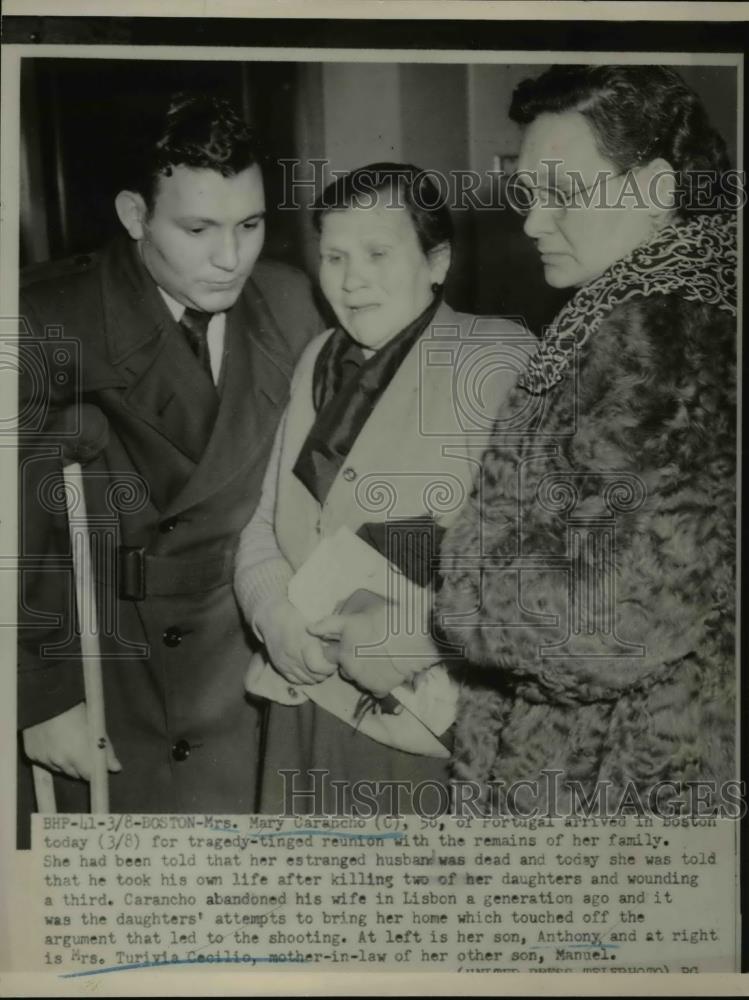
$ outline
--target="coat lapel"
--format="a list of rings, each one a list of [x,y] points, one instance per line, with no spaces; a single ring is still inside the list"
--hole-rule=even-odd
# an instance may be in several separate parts
[[[266,459],[281,410],[287,402],[291,371],[288,361],[280,351],[281,335],[262,295],[250,278],[237,303],[227,315],[226,338],[220,386],[221,390],[218,412],[211,436],[194,473],[165,511],[167,517],[195,505],[221,489],[251,463]]]
[[[457,512],[451,497],[457,502],[470,486],[471,465],[463,459],[469,454],[477,464],[490,436],[494,418],[522,369],[520,361],[531,348],[535,338],[510,321],[457,313],[443,303],[422,335],[412,347],[362,429],[329,492],[325,506],[325,517],[360,522],[371,519],[374,512],[365,505],[377,495],[376,483],[391,479],[392,503],[388,517],[408,516],[430,496],[436,512],[445,505],[439,520],[446,521]],[[342,472],[352,468],[356,477],[354,490]],[[492,376],[483,382],[480,375]],[[513,369],[512,359],[520,366]],[[470,372],[467,385],[462,384]]]
[[[376,405],[353,445],[343,466],[354,469],[358,481],[364,476],[386,470],[401,476],[410,469],[419,468],[422,458],[434,448],[434,427],[448,432],[448,439],[453,427],[445,428],[445,415],[451,416],[450,400],[441,381],[435,384],[430,371],[421,364],[425,344],[438,328],[441,334],[438,343],[441,349],[451,349],[460,341],[460,319],[446,304],[442,304],[430,324],[409,351]],[[340,471],[327,497],[326,506],[334,510],[343,499],[351,496],[351,488]],[[443,366],[443,370],[450,374],[453,369]]]
[[[159,293],[157,287],[141,262],[134,243],[119,240],[113,246],[103,269],[103,305],[105,317],[105,333],[110,362],[116,369],[124,385],[123,401],[138,419],[145,421],[194,462],[198,462],[208,443],[217,408],[215,391],[195,361],[189,346]]]

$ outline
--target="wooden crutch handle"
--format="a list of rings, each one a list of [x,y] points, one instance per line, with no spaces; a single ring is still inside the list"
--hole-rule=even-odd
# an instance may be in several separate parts
[[[83,668],[88,728],[89,759],[91,763],[90,789],[91,797],[91,813],[109,812],[106,726],[94,578],[92,569],[86,507],[81,465],[77,462],[66,465],[63,471],[69,507],[68,518],[71,541],[76,594],[76,602]]]
[[[89,403],[78,407],[72,406],[58,412],[50,426],[50,432],[59,432],[75,583],[77,616],[81,646],[88,727],[88,739],[92,769],[90,785],[91,812],[108,812],[109,807],[105,717],[95,593],[81,464],[90,462],[104,449],[108,436],[108,423],[102,411]],[[33,765],[32,772],[38,812],[56,813],[53,774],[41,766]]]

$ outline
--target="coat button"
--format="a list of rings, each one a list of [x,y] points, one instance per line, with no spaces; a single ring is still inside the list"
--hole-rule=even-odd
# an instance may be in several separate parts
[[[159,531],[164,534],[172,532],[176,528],[178,521],[178,517],[171,517],[159,523]]]
[[[191,750],[190,744],[187,740],[181,739],[174,744],[171,751],[173,759],[178,762],[184,761],[190,756]]]
[[[348,467],[343,470],[342,476],[346,481],[351,482],[356,479],[357,475],[355,471],[352,467]]]
[[[180,643],[183,637],[183,633],[181,629],[175,626],[173,626],[166,629],[163,634],[163,641],[166,646],[171,647],[177,647]]]

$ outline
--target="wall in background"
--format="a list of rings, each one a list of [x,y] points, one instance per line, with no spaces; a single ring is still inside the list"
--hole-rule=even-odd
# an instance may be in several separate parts
[[[297,90],[297,66],[291,63],[189,62],[164,60],[28,59],[22,61],[22,149],[25,155],[24,183],[28,188],[21,219],[22,263],[26,264],[98,248],[120,229],[113,208],[114,195],[128,181],[123,171],[131,141],[148,120],[149,109],[169,93],[182,88],[210,89],[235,101],[258,132],[271,163],[295,152],[294,112]],[[291,213],[281,214],[275,207],[281,201],[282,179],[274,168],[266,176],[269,207],[269,251],[274,255],[299,261],[297,227]]]

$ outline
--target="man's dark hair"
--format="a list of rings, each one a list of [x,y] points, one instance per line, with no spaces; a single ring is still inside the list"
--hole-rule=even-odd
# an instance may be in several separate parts
[[[352,207],[371,207],[378,193],[388,193],[388,203],[394,206],[404,207],[412,219],[421,248],[425,255],[442,244],[451,244],[453,239],[453,225],[446,194],[442,193],[427,172],[411,164],[383,162],[366,165],[339,177],[326,187],[312,207],[312,219],[315,229],[320,233],[324,216],[331,211],[337,211]]]
[[[689,184],[702,173],[714,176],[716,185],[730,166],[724,140],[712,125],[701,101],[673,68],[655,65],[556,65],[536,78],[523,81],[514,91],[509,114],[512,120],[522,125],[531,124],[541,113],[579,112],[590,125],[600,152],[624,172],[662,156],[674,170],[677,180],[677,205],[690,205]]]
[[[169,96],[160,114],[143,126],[128,161],[128,175],[120,186],[141,193],[150,212],[153,206],[158,181],[161,176],[170,176],[173,168],[180,165],[217,171],[224,177],[236,175],[259,161],[260,155],[253,132],[233,105],[222,97],[180,91]]]

